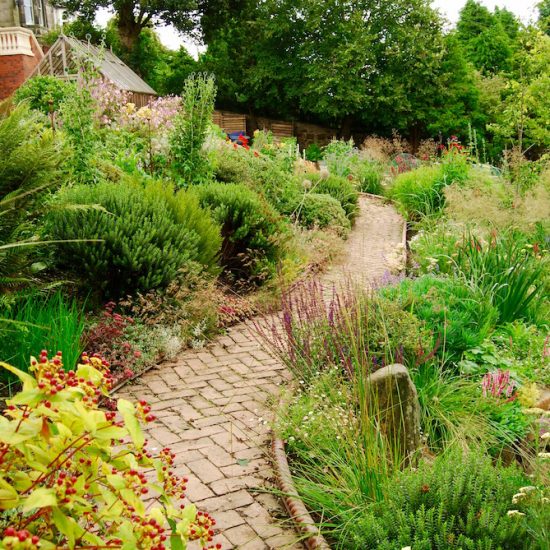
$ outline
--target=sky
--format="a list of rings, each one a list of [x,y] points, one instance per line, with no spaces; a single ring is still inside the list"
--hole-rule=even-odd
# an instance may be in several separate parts
[[[492,10],[496,6],[510,10],[518,16],[525,22],[531,19],[536,19],[536,5],[539,0],[482,0],[480,2]],[[196,58],[199,52],[204,50],[204,46],[182,39],[174,29],[169,26],[165,26],[158,29],[161,42],[166,46],[173,49],[178,49],[180,45],[184,44],[192,56]],[[466,2],[466,0],[432,0],[432,5],[439,10],[446,19],[453,25],[458,19],[460,10]],[[101,25],[105,25],[107,21],[111,16],[108,10],[103,9],[98,13],[97,22]]]

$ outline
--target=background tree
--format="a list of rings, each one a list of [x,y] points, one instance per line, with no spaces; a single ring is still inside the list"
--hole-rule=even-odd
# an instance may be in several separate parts
[[[546,34],[550,35],[550,0],[542,0],[537,6],[538,11],[539,15],[538,21],[541,28]]]
[[[479,70],[487,74],[497,72],[508,69],[513,52],[513,39],[517,33],[519,25],[513,14],[505,9],[496,9],[493,14],[484,6],[474,0],[468,0],[460,13],[460,17],[457,23],[457,35],[463,44],[467,58]]]
[[[120,40],[125,49],[131,52],[137,44],[141,31],[145,28],[155,23],[171,24],[178,30],[182,32],[189,32],[196,26],[197,6],[195,0],[53,0],[53,4],[66,10],[69,14],[77,16],[92,23],[99,8],[112,8],[115,13]]]
[[[348,136],[352,126],[366,122],[369,126],[391,128],[396,119],[393,110],[410,113],[408,93],[424,94],[424,81],[432,82],[436,77],[442,37],[440,18],[425,0],[378,2],[374,0],[269,0],[248,5],[231,26],[214,35],[202,60],[206,68],[216,74],[221,100],[246,109],[276,116],[298,117],[338,126],[343,137]]]

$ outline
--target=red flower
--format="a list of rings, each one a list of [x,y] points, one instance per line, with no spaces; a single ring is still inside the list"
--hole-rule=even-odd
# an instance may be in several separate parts
[[[254,155],[255,157],[259,157],[259,153],[256,151],[254,151]]]

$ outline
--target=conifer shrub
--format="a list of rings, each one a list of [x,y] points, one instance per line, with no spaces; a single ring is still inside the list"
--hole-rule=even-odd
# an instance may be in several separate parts
[[[347,236],[350,230],[350,222],[347,218],[346,214],[339,201],[328,194],[318,193],[307,193],[300,196],[296,196],[292,210],[295,217],[298,222],[305,227],[310,229],[315,227],[332,229],[342,236]]]
[[[199,205],[197,199],[190,193],[181,190],[175,194],[172,186],[154,182],[142,186],[132,182],[111,183],[101,182],[93,186],[81,185],[66,189],[60,193],[58,202],[49,217],[49,229],[54,239],[72,241],[60,243],[57,249],[57,266],[75,272],[75,266],[85,265],[86,269],[77,273],[91,288],[101,290],[106,296],[113,297],[167,286],[176,276],[179,270],[193,262],[201,263],[209,270],[216,270],[216,259],[220,245],[219,227]]]
[[[285,232],[284,223],[274,208],[262,197],[244,185],[234,184],[212,183],[194,187],[192,191],[198,198],[202,207],[209,209],[214,220],[220,225],[223,240],[221,250],[221,263],[235,280],[258,283],[274,274],[277,261],[282,258],[284,249],[282,238]]]
[[[323,176],[313,175],[310,178],[313,183],[313,189],[316,193],[323,194],[327,194],[333,197],[339,201],[349,220],[353,222],[358,212],[358,191],[348,178],[333,175]]]

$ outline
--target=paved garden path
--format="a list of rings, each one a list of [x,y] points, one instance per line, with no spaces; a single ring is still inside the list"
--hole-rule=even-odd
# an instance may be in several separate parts
[[[174,363],[165,363],[143,375],[137,382],[122,389],[117,395],[122,397],[148,400],[157,419],[147,429],[151,448],[169,446],[176,454],[180,473],[189,477],[187,495],[189,500],[214,516],[221,533],[214,539],[223,545],[224,550],[301,549],[291,523],[278,521],[286,516],[278,497],[260,490],[272,485],[273,472],[268,457],[270,434],[269,397],[278,395],[280,387],[291,377],[284,366],[270,356],[257,340],[250,323],[242,323],[233,327],[203,350],[187,350]],[[403,223],[392,207],[373,199],[362,197],[361,210],[340,265],[333,267],[323,280],[330,284],[349,278],[371,280],[382,277],[387,268],[387,257],[401,243]]]

